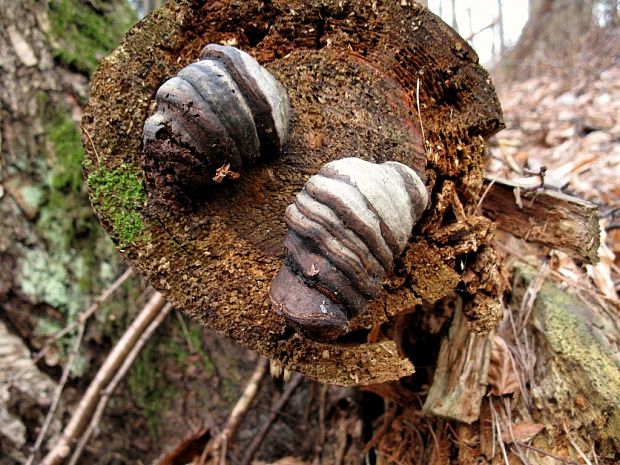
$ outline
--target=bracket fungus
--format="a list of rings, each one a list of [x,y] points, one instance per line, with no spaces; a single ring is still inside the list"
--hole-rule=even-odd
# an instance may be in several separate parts
[[[286,90],[270,73],[248,54],[234,47],[209,44],[201,51],[200,60],[183,68],[173,77],[164,82],[156,94],[157,110],[145,121],[143,133],[144,166],[148,184],[153,186],[156,195],[164,196],[170,193],[177,199],[181,195],[190,195],[213,183],[218,169],[226,165],[235,173],[254,165],[262,158],[273,158],[280,153],[288,138],[291,110]]]
[[[326,164],[306,182],[304,188],[286,210],[285,220],[289,228],[284,244],[286,252],[285,263],[271,284],[270,297],[274,306],[292,326],[310,337],[321,340],[333,340],[347,332],[349,319],[363,311],[382,288],[384,277],[393,271],[395,257],[399,257],[407,244],[414,226],[427,206],[428,196],[423,182],[415,171],[398,162],[372,163],[356,158],[344,158]]]

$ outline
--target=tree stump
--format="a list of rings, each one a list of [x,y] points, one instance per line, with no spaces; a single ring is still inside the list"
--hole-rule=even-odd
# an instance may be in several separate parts
[[[85,172],[93,204],[101,220],[125,257],[174,305],[207,326],[280,363],[320,381],[344,385],[381,383],[414,373],[407,345],[402,344],[405,314],[417,313],[456,291],[464,298],[464,313],[473,329],[489,331],[500,317],[499,297],[504,289],[498,256],[490,245],[494,224],[476,212],[483,176],[484,139],[503,127],[501,109],[489,77],[471,47],[429,10],[411,1],[372,2],[352,1],[211,1],[172,0],[134,27],[117,50],[104,60],[92,81],[91,98],[83,119],[83,142],[87,152]],[[432,201],[383,290],[353,325],[354,331],[335,343],[318,343],[299,336],[272,310],[267,289],[283,261],[284,210],[308,178],[328,161],[351,156],[377,162],[396,160],[424,172]],[[282,156],[242,172],[239,180],[228,179],[203,193],[192,211],[166,208],[148,196],[143,180],[141,144],[143,122],[152,113],[156,89],[182,67],[196,60],[202,47],[209,43],[231,44],[249,53],[270,70],[288,90],[294,114],[289,145]]]

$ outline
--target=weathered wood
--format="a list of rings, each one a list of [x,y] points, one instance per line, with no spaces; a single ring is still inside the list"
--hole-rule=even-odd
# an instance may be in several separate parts
[[[467,423],[477,421],[480,415],[481,402],[487,391],[487,375],[489,367],[490,353],[489,335],[477,333],[471,330],[461,308],[456,309],[448,335],[443,338],[432,384],[423,407],[424,412],[430,414]]]
[[[531,391],[535,413],[553,436],[562,436],[563,426],[585,438],[586,445],[596,440],[599,457],[611,457],[614,450],[620,450],[620,355],[617,350],[620,339],[620,327],[618,323],[619,306],[617,302],[606,302],[605,306],[592,302],[588,294],[588,302],[569,289],[561,289],[551,281],[547,280],[538,292],[528,324],[534,330],[536,358]],[[513,302],[517,307],[522,297],[522,291],[537,274],[530,268],[519,268],[515,276]],[[540,438],[541,445],[548,439]]]
[[[455,261],[477,249],[468,245],[489,242],[488,234],[475,241],[477,216],[464,218],[465,230],[451,230],[421,241],[420,234],[430,235],[454,221],[451,203],[472,212],[482,183],[483,138],[503,127],[500,107],[489,79],[470,46],[430,12],[416,3],[392,1],[383,3],[325,1],[215,2],[172,0],[135,27],[118,50],[103,62],[92,83],[91,99],[84,117],[84,141],[87,151],[86,171],[93,203],[101,219],[127,258],[176,306],[212,328],[265,355],[279,360],[286,367],[333,384],[368,384],[397,379],[413,372],[413,366],[385,336],[376,344],[363,343],[371,326],[392,322],[394,315],[413,311],[422,301],[431,303],[453,291],[460,278]],[[433,202],[384,290],[356,322],[359,332],[340,344],[321,344],[298,337],[270,307],[267,289],[283,258],[284,209],[304,183],[324,162],[353,155],[372,161],[397,160],[427,172]],[[200,49],[208,42],[234,43],[257,58],[288,88],[294,113],[290,144],[281,158],[244,172],[238,181],[227,181],[205,193],[192,213],[162,207],[147,199],[142,183],[141,126],[151,110],[152,97],[160,83],[197,57]],[[465,259],[460,273],[478,274]],[[421,138],[420,121],[423,127],[425,154],[418,149]],[[451,201],[440,196],[451,185]],[[433,270],[415,276],[417,269]]]
[[[579,260],[594,264],[597,260],[597,253],[600,243],[600,235],[598,207],[590,202],[555,190],[533,188],[502,179],[486,179],[484,188],[488,190],[481,206],[485,215],[495,221],[498,227],[528,241],[537,242],[562,251]]]

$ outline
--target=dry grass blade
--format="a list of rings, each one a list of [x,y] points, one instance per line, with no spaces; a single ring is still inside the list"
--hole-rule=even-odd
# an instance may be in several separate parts
[[[544,263],[540,268],[535,278],[528,286],[523,297],[521,305],[520,314],[521,317],[517,331],[518,336],[522,333],[526,326],[532,311],[535,302],[539,292],[545,280],[546,275],[546,271],[548,267],[547,263]]]
[[[503,434],[502,429],[500,424],[501,420],[499,416],[494,407],[493,400],[489,397],[489,403],[491,414],[493,426],[495,429],[497,435],[495,436],[502,452],[503,458],[506,465],[510,465],[505,445],[503,439],[502,440]]]
[[[582,450],[578,445],[570,433],[566,425],[566,423],[563,423],[563,428],[566,435],[572,447],[576,450],[580,457],[584,460],[587,465],[592,465],[591,461],[588,458]]]

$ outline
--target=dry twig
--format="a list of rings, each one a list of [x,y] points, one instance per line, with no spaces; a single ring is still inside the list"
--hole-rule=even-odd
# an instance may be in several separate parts
[[[261,428],[247,448],[240,465],[249,465],[264,440],[277,416],[289,400],[294,392],[301,384],[304,378],[303,374],[295,373],[286,387],[281,397],[271,410],[267,419],[263,424]]]
[[[199,463],[204,465],[208,456],[214,457],[218,451],[220,455],[220,460],[225,460],[226,449],[236,433],[240,424],[245,417],[251,405],[257,394],[260,382],[266,373],[269,365],[269,359],[260,356],[254,371],[243,392],[230,414],[225,426],[220,433],[211,440],[207,445],[204,450]]]
[[[84,448],[98,425],[109,400],[118,385],[126,375],[130,369],[146,343],[165,319],[172,308],[171,304],[167,303],[153,320],[142,334],[123,362],[121,366],[114,377],[102,392],[101,396],[90,422],[85,432],[80,439],[68,464],[69,465],[75,465],[79,459],[82,453]]]
[[[160,313],[166,302],[161,294],[155,293],[114,347],[100,368],[78,405],[68,424],[65,428],[59,441],[48,453],[42,461],[40,465],[58,465],[70,452],[74,442],[84,430],[95,408],[102,391],[106,387],[130,352],[153,319]]]

